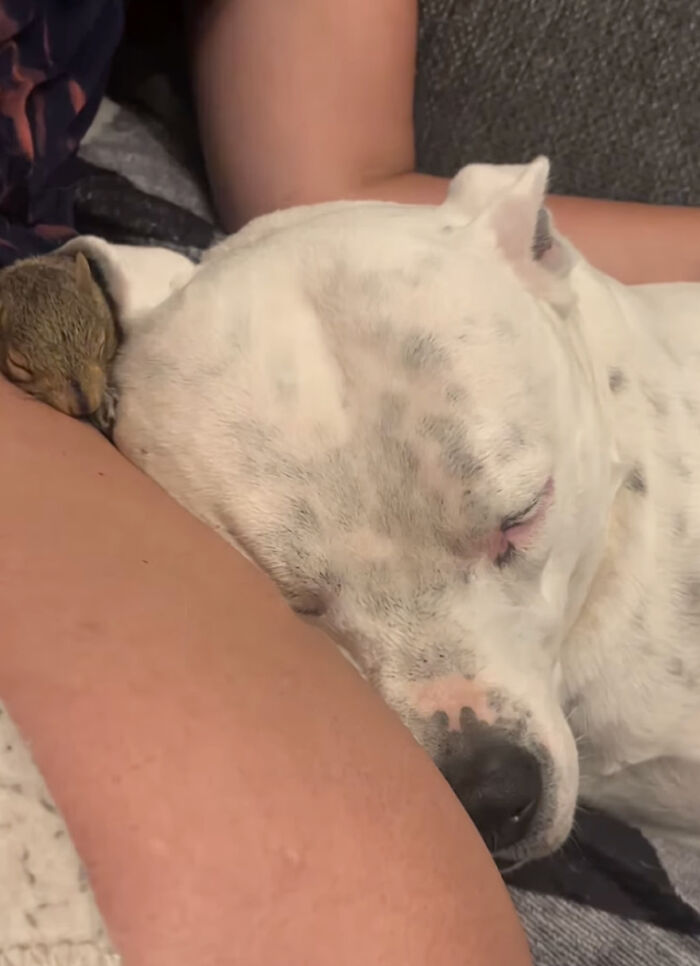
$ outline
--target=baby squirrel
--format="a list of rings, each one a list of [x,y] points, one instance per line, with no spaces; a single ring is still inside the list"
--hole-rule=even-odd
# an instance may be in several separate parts
[[[94,276],[84,253],[48,255],[23,259],[0,271],[0,372],[30,394],[68,415],[82,417],[95,415],[105,397],[108,367],[115,355],[118,345],[117,320],[106,294]]]

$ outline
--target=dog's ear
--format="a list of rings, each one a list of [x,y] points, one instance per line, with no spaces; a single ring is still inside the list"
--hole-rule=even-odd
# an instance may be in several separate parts
[[[195,265],[186,257],[172,250],[159,247],[112,244],[97,236],[83,235],[70,240],[58,249],[59,253],[76,255],[76,269],[91,276],[88,259],[95,263],[102,275],[105,286],[114,303],[119,319],[124,322],[148,312],[188,281],[195,269]]]
[[[484,229],[521,278],[536,294],[557,304],[570,304],[571,295],[565,280],[573,264],[571,251],[554,232],[551,216],[544,205],[549,174],[549,161],[544,157],[539,157],[527,165],[470,165],[462,169],[451,183],[445,205],[448,214],[478,229]]]
[[[540,207],[546,190],[549,173],[549,160],[542,155],[529,164],[519,165],[495,164],[470,164],[462,168],[452,180],[449,187],[446,205],[453,205],[472,220],[480,215],[500,198],[518,193],[536,202],[536,209]]]

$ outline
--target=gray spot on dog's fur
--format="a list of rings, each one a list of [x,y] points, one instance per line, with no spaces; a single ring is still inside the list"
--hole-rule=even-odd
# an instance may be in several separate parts
[[[680,680],[684,687],[693,690],[697,687],[698,681],[698,675],[689,667],[687,663],[677,656],[671,656],[666,663],[666,670],[669,675],[674,678]]]
[[[462,479],[466,479],[480,471],[481,467],[479,463],[463,446],[460,442],[455,441],[454,443],[447,444],[443,451],[443,456],[446,468],[452,474]]]
[[[484,330],[479,320],[472,316],[463,316],[460,320],[460,330],[456,336],[458,342],[471,344],[478,333]]]
[[[413,371],[438,368],[444,366],[449,360],[449,356],[444,347],[439,344],[434,334],[419,332],[409,335],[404,339],[401,349],[402,362],[406,368]]]
[[[662,458],[668,470],[672,475],[681,480],[690,480],[693,474],[691,468],[681,455],[676,454],[668,456],[664,454]]]
[[[641,495],[647,494],[647,484],[645,474],[643,468],[639,465],[635,465],[628,475],[625,484],[626,488]]]
[[[301,530],[308,532],[319,532],[320,526],[318,516],[307,500],[303,499],[291,500],[291,511],[293,523]]]
[[[363,600],[364,605],[368,613],[375,617],[391,619],[399,618],[403,614],[404,610],[403,602],[395,595],[386,590],[381,584],[375,584],[368,593],[364,595]]]
[[[264,479],[284,479],[297,482],[304,480],[303,470],[298,461],[286,455],[277,435],[272,429],[253,422],[242,420],[234,420],[231,424],[231,434],[239,451],[242,467],[252,484]]]
[[[330,571],[329,562],[321,552],[312,552],[298,542],[298,536],[290,529],[280,527],[271,529],[259,537],[254,558],[275,581],[284,596],[293,608],[310,609],[309,601],[317,601],[325,587],[323,575]]]
[[[700,619],[700,576],[692,575],[683,579],[680,588],[680,592],[682,600],[682,607],[686,616],[696,621]]]
[[[497,334],[502,341],[508,343],[512,342],[515,336],[515,327],[512,319],[507,316],[500,316],[496,321],[496,330]]]
[[[464,428],[462,423],[447,416],[439,415],[430,415],[423,418],[420,425],[421,434],[436,441],[441,445],[443,462],[447,471],[461,479],[467,479],[473,476],[481,470],[481,464],[467,449],[464,442]]]
[[[413,648],[406,653],[396,655],[401,678],[408,681],[420,681],[454,668],[455,662],[460,657],[456,642],[445,641],[442,648],[434,650],[428,646],[429,639],[434,638],[436,626],[440,626],[441,636],[444,630],[439,624],[444,583],[424,583],[418,576],[415,581],[404,587],[392,585],[389,578],[393,570],[391,561],[365,561],[362,570],[362,574],[353,581],[353,590],[362,600],[363,609],[372,616],[381,618],[384,627],[410,627],[421,641],[425,640],[425,649],[417,653]]]
[[[399,485],[402,486],[413,481],[418,472],[419,464],[419,457],[411,444],[404,440],[400,440],[390,437],[383,440],[381,455],[385,456],[391,460],[399,479]]]
[[[0,789],[17,794],[23,794],[23,786],[19,783],[9,782],[4,780],[0,780]]]
[[[661,394],[647,383],[643,383],[642,388],[643,392],[656,416],[660,418],[668,415],[668,400]]]
[[[639,603],[634,612],[632,618],[632,625],[637,633],[642,634],[646,632],[647,621],[646,614],[646,606],[644,602]]]
[[[498,458],[505,464],[516,458],[526,445],[526,437],[521,426],[514,424],[510,424],[507,429],[502,445],[497,454]]]
[[[408,529],[417,534],[421,531],[421,502],[416,482],[420,462],[416,451],[410,441],[393,435],[382,434],[379,441],[380,445],[373,445],[367,452],[369,481],[364,480],[366,518],[377,533],[384,535],[400,534]]]
[[[421,430],[422,434],[440,442],[444,442],[455,433],[461,436],[461,428],[460,424],[446,416],[438,415],[424,416],[421,422]]]
[[[681,539],[685,537],[688,529],[687,520],[684,514],[678,513],[675,517],[673,523],[673,533],[675,537]]]
[[[688,480],[691,478],[692,474],[691,470],[687,463],[679,456],[678,456],[668,460],[668,465],[672,472],[679,478],[684,480]]]
[[[447,402],[454,404],[463,404],[467,397],[465,389],[461,385],[454,383],[446,385],[444,392],[444,396]]]
[[[627,378],[624,372],[619,367],[612,367],[609,369],[608,380],[610,392],[617,393],[623,390],[627,384]]]
[[[275,385],[276,392],[278,403],[288,406],[295,402],[298,397],[298,385],[295,378],[289,374],[278,378]]]
[[[525,446],[526,442],[526,435],[521,425],[511,424],[508,428],[508,444],[511,449],[518,450]]]
[[[396,433],[400,428],[408,406],[408,398],[403,394],[390,392],[386,392],[381,395],[379,403],[380,423],[380,431],[384,434]]]

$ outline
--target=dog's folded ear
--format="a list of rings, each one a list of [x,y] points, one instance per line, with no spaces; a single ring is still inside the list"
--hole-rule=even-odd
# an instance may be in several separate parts
[[[112,244],[97,236],[83,235],[70,240],[58,249],[58,253],[81,255],[98,267],[105,287],[114,304],[119,320],[125,321],[149,311],[188,281],[195,268],[194,264],[183,255],[163,247]]]
[[[555,233],[545,202],[550,165],[547,158],[539,157],[527,165],[502,165],[472,164],[462,169],[452,181],[444,207],[450,219],[484,230],[533,293],[563,308],[571,303],[571,294],[566,279],[574,261],[571,250]]]

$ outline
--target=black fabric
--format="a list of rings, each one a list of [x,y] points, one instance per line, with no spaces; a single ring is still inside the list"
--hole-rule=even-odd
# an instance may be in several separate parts
[[[558,896],[629,919],[645,921],[664,928],[692,935],[700,935],[700,915],[679,896],[653,847],[640,832],[607,815],[594,810],[581,810],[577,813],[574,833],[564,847],[553,856],[529,864],[505,876],[507,884],[523,889]]]
[[[77,182],[74,191],[76,229],[82,234],[94,234],[118,244],[163,245],[188,254],[199,252],[212,244],[215,238],[214,226],[177,205],[139,190],[127,178],[92,165],[80,159]]]

